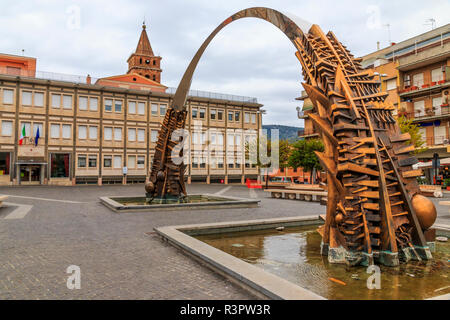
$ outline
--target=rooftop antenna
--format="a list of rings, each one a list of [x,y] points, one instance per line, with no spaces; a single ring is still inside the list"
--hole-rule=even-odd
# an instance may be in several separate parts
[[[390,23],[386,24],[383,26],[387,27],[388,30],[389,46],[392,44],[391,35],[390,24],[388,24]]]
[[[436,27],[436,20],[433,18],[429,18],[431,19],[428,19],[424,22],[428,22],[423,25],[426,25],[431,26],[431,30],[434,30]]]

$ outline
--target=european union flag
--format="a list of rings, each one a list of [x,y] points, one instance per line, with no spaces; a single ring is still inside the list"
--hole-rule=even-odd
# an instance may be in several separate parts
[[[38,144],[39,139],[40,137],[40,133],[39,128],[38,126],[35,138],[35,146],[39,145]]]

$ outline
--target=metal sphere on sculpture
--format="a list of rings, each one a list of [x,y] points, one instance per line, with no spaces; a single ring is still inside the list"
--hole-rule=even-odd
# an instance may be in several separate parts
[[[417,194],[412,198],[412,205],[416,213],[420,225],[423,230],[430,228],[435,222],[437,217],[437,213],[436,208],[431,200],[421,195]]]

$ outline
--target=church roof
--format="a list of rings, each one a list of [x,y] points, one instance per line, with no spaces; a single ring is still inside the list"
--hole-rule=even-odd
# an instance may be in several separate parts
[[[101,85],[119,87],[131,89],[152,90],[150,91],[165,92],[167,87],[157,82],[137,74],[129,73],[131,74],[126,74],[107,77],[98,79],[96,84]]]
[[[136,50],[135,54],[141,55],[154,56],[154,54],[150,44],[146,30],[146,27],[145,22],[142,27],[142,31],[140,37]]]

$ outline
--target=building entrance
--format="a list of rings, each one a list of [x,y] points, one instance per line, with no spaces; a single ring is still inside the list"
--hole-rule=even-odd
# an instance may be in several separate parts
[[[20,165],[19,168],[20,184],[40,184],[43,182],[41,181],[42,175],[42,165]]]

